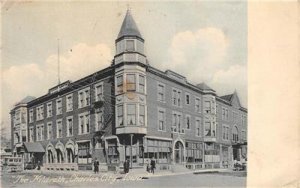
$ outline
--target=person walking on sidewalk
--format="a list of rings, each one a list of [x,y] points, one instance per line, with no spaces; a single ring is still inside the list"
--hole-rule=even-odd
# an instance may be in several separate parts
[[[95,175],[97,173],[99,173],[99,160],[98,162],[97,158],[95,158],[94,165],[94,171]]]
[[[154,169],[156,168],[155,165],[155,161],[153,157],[152,157],[150,165],[151,165],[151,173],[155,174],[154,173]]]
[[[128,158],[127,161],[126,159],[123,165],[124,169],[124,172],[125,174],[129,172],[129,168],[130,166]]]

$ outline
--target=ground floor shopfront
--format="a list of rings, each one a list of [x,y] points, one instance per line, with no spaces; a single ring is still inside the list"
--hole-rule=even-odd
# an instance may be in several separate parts
[[[39,143],[25,143],[19,147],[20,152],[14,152],[23,156],[25,163],[30,161],[34,163],[40,162],[41,165],[50,170],[60,170],[64,169],[71,170],[93,170],[92,162],[96,159],[100,162],[100,170],[114,170],[116,166],[122,168],[124,160],[130,160],[130,168],[139,168],[147,165],[153,158],[156,162],[157,168],[162,170],[169,169],[171,165],[181,165],[190,169],[209,168],[229,168],[233,166],[233,161],[242,158],[247,155],[246,147],[240,148],[239,146],[225,145],[219,143],[207,142],[202,142],[195,140],[184,139],[179,137],[175,138],[167,138],[141,135],[127,134],[128,135],[109,136],[96,140],[74,140],[70,139],[65,142],[57,141],[56,143],[49,141],[43,146]]]

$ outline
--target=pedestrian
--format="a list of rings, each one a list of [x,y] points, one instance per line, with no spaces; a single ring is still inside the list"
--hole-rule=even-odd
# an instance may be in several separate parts
[[[128,158],[126,161],[126,173],[129,173],[130,164]]]
[[[41,166],[40,161],[38,161],[38,165],[37,170],[40,170],[40,164]]]
[[[95,158],[94,165],[94,172],[95,174],[99,173],[99,160],[98,162],[97,158]]]
[[[154,173],[154,169],[156,168],[155,165],[155,161],[153,157],[152,158],[150,163],[151,169],[151,173],[155,174]]]
[[[127,172],[127,168],[126,170],[127,164],[126,159],[123,164],[124,173],[126,174]]]
[[[146,169],[147,172],[150,173],[150,165],[149,161],[148,161]]]

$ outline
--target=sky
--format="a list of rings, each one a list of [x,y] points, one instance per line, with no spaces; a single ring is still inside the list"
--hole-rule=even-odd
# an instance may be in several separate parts
[[[48,89],[57,84],[57,72],[58,42],[59,45],[61,80],[75,80],[109,66],[113,58],[115,51],[114,43],[119,31],[128,6],[145,41],[145,52],[150,65],[162,70],[170,69],[183,75],[193,84],[204,82],[215,90],[218,95],[232,94],[236,89],[243,106],[247,107],[247,2],[217,1],[212,2],[204,1],[166,1],[162,2],[154,1],[138,2],[134,1],[120,2],[88,1],[84,2],[74,1],[59,2],[49,1],[26,1],[20,2],[8,1],[2,6],[1,35],[2,50],[1,55],[1,100],[0,117],[2,126],[10,127],[10,119],[9,112],[13,105],[27,96],[40,96],[47,93]]]

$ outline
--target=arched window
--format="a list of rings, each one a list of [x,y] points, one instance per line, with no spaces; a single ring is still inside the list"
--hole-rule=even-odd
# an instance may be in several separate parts
[[[238,134],[238,128],[235,126],[234,126],[232,131],[233,141],[234,142],[238,142],[239,139]]]

